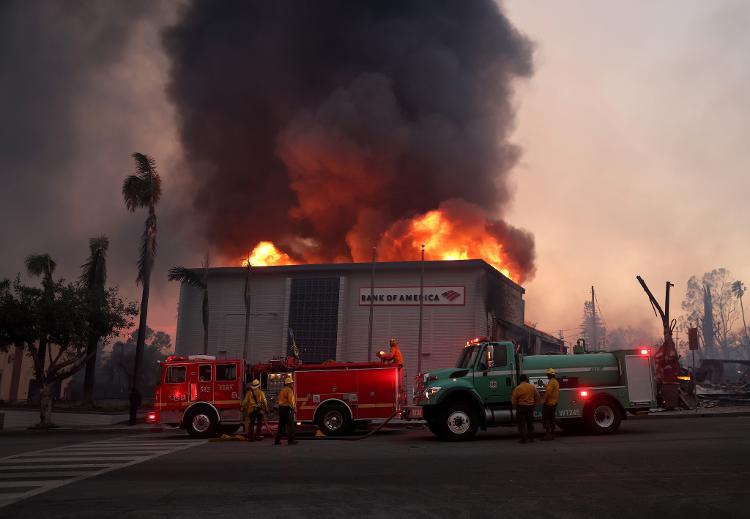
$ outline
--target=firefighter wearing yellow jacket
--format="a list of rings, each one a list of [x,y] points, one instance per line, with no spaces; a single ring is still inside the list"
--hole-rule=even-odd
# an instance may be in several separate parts
[[[250,385],[241,405],[241,409],[243,413],[243,422],[245,434],[248,441],[256,441],[262,439],[261,432],[262,423],[264,419],[264,413],[268,413],[268,403],[265,393],[260,389],[260,380],[254,379]]]
[[[293,379],[291,375],[287,375],[284,381],[285,386],[281,391],[278,398],[279,420],[274,444],[279,445],[281,442],[282,431],[287,430],[288,445],[292,445],[298,443],[294,438],[295,433],[294,414],[296,410],[296,400],[293,388]]]
[[[555,417],[559,394],[559,383],[556,378],[554,369],[548,368],[546,372],[548,379],[542,404],[542,416],[545,432],[544,441],[555,440]]]
[[[540,400],[540,396],[534,386],[529,383],[529,379],[527,375],[520,375],[520,384],[512,391],[512,404],[515,409],[519,431],[521,438],[520,443],[534,442],[533,412],[535,407]]]

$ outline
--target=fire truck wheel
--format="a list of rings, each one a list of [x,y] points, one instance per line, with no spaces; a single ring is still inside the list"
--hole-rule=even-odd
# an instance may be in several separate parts
[[[431,420],[430,421],[426,421],[428,429],[436,436],[440,436],[440,428],[439,423]]]
[[[336,403],[330,403],[324,405],[318,412],[317,427],[327,436],[332,436],[345,434],[351,431],[353,424],[348,410],[344,405]]]
[[[474,437],[477,431],[479,421],[476,413],[473,407],[469,404],[458,402],[453,404],[449,404],[445,406],[439,425],[439,437],[444,440],[451,441],[461,441],[468,440]]]
[[[212,409],[201,407],[190,412],[185,419],[185,424],[187,431],[191,437],[198,438],[209,438],[215,434],[218,424],[217,418]]]
[[[588,430],[594,434],[609,434],[615,432],[619,427],[621,420],[621,415],[618,406],[609,399],[597,399],[584,408],[584,417]]]

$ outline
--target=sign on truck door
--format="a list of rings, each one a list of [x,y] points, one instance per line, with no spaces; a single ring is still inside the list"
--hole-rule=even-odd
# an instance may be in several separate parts
[[[477,362],[477,368],[474,373],[474,385],[478,393],[483,396],[485,405],[507,403],[511,402],[511,396],[513,388],[513,367],[509,362],[507,348],[487,344],[481,354]]]

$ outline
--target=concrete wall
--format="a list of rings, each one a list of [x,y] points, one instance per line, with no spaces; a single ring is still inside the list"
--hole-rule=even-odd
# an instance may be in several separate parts
[[[317,272],[313,269],[256,269],[251,279],[251,316],[248,360],[252,363],[263,362],[286,353],[290,287],[292,278],[339,277],[339,315],[336,358],[340,361],[367,361],[369,305],[360,305],[360,288],[370,287],[369,269],[344,268]],[[467,339],[487,334],[487,311],[491,310],[504,319],[519,325],[523,324],[523,289],[475,263],[464,268],[442,268],[433,266],[425,269],[424,286],[465,286],[465,304],[461,306],[423,306],[423,344],[422,371],[452,365]],[[209,274],[209,354],[224,354],[228,357],[242,357],[245,312],[243,303],[244,273],[241,269],[215,269]],[[390,337],[397,337],[401,343],[409,378],[417,372],[418,325],[419,306],[382,306],[374,305],[373,353],[386,348]],[[175,353],[183,355],[202,353],[203,331],[201,317],[202,291],[183,284],[180,295]],[[376,286],[419,286],[419,268],[376,268]]]
[[[28,400],[30,382],[35,379],[33,364],[31,357],[27,355],[25,350],[18,351],[13,345],[6,351],[0,353],[0,399],[4,402],[24,402]],[[15,399],[12,398],[12,385],[13,373],[19,356],[21,361],[18,367],[18,385]],[[64,396],[68,387],[71,382],[71,378],[64,380],[61,384],[61,393],[60,397]],[[52,345],[52,351],[53,357],[57,352],[57,347]]]

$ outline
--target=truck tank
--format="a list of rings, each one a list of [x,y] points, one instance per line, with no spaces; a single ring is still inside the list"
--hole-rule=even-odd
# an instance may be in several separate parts
[[[603,386],[618,385],[620,378],[620,373],[617,359],[612,353],[588,353],[572,355],[539,355],[523,357],[523,372],[531,377],[545,377],[547,368],[553,368],[558,379],[564,377],[577,378],[578,386]]]

